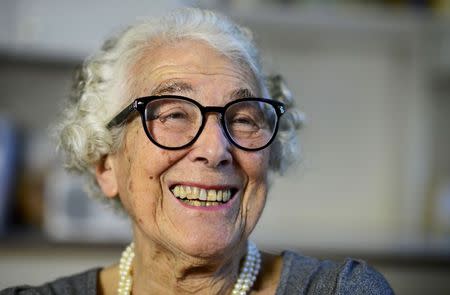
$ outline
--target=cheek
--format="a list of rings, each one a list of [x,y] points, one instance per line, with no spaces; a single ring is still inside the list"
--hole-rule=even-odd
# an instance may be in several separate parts
[[[242,160],[241,165],[243,170],[248,178],[247,185],[244,197],[243,205],[245,209],[244,212],[249,223],[247,226],[253,227],[260,216],[264,207],[267,193],[267,177],[269,164],[269,150],[267,149],[262,151],[243,154],[241,157]]]
[[[176,152],[177,151],[171,151],[157,148],[157,151],[154,151],[158,154],[157,161],[161,161],[161,169],[165,170],[173,165],[182,157],[184,153],[180,151]]]
[[[119,157],[118,164],[118,172],[119,192],[123,205],[130,215],[135,216],[141,210],[147,211],[155,208],[162,195],[161,184],[161,178],[165,171],[168,169],[183,156],[180,152],[168,151],[158,148],[149,141],[142,129],[140,125],[128,133]]]
[[[269,157],[270,153],[269,149],[265,149],[265,150],[243,154],[240,158],[242,159],[241,166],[245,174],[247,175],[249,184],[259,183],[260,184],[266,184],[269,165]]]
[[[132,182],[142,181],[145,183],[149,180],[155,180],[157,181],[160,175],[177,161],[181,157],[175,152],[161,149],[150,142],[140,124],[134,124],[134,132],[130,132],[125,143],[124,148],[125,161],[123,161],[125,165],[129,165],[128,170],[129,178],[131,178]]]

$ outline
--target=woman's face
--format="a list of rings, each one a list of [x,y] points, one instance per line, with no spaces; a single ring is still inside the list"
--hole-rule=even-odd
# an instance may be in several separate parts
[[[108,158],[113,182],[123,205],[132,219],[136,238],[144,238],[167,248],[198,257],[207,257],[216,255],[235,247],[250,234],[262,212],[265,202],[267,190],[267,176],[269,148],[254,152],[243,151],[229,143],[224,134],[216,114],[210,112],[207,116],[205,128],[194,144],[184,149],[175,151],[162,149],[153,144],[147,137],[139,119],[133,120],[128,126],[123,146],[120,151]],[[172,94],[187,96],[197,101],[204,106],[223,106],[228,102],[241,97],[259,93],[253,76],[250,72],[242,69],[204,43],[184,40],[172,45],[164,45],[143,54],[130,69],[128,85],[134,97],[153,95]],[[220,206],[198,206],[186,204],[175,197],[174,189],[181,189],[200,192],[203,188],[207,196],[211,191],[226,193],[231,192],[231,200]],[[107,194],[112,197],[114,193],[109,190]]]

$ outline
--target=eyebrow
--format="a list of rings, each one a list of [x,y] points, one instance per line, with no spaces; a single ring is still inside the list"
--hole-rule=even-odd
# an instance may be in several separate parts
[[[193,91],[193,87],[188,83],[180,81],[170,80],[171,81],[166,81],[161,83],[152,91],[151,95],[160,95],[164,94],[181,93],[191,92]]]
[[[237,99],[246,98],[255,97],[255,96],[252,91],[246,88],[239,88],[241,89],[237,89],[231,92],[230,97],[232,99]]]
[[[178,93],[184,93],[193,91],[192,85],[188,83],[183,81],[169,80],[170,81],[165,81],[161,83],[152,91],[151,95],[158,95]],[[255,96],[251,90],[247,88],[240,88],[232,91],[229,96],[231,100],[244,98],[255,97]]]

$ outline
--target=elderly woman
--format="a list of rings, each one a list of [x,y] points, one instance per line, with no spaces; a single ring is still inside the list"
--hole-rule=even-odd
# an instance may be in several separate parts
[[[269,172],[280,172],[291,162],[296,150],[296,131],[299,121],[289,96],[283,96],[279,78],[268,81],[262,73],[258,55],[249,31],[212,12],[195,9],[182,9],[162,18],[131,27],[116,37],[107,41],[100,52],[87,61],[76,77],[76,84],[59,129],[60,144],[67,156],[66,163],[69,168],[85,173],[91,178],[91,194],[110,201],[128,214],[132,223],[133,241],[123,253],[117,265],[91,270],[37,287],[18,287],[7,290],[4,294],[19,294],[23,291],[38,291],[42,294],[381,294],[393,294],[388,284],[381,275],[360,261],[348,260],[338,263],[310,258],[286,251],[279,256],[262,253],[248,239],[263,211],[268,190]]]

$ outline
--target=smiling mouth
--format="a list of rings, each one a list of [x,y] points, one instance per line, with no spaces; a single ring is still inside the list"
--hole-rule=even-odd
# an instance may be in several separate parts
[[[193,206],[219,206],[225,204],[231,200],[237,191],[238,190],[233,188],[217,189],[208,189],[200,188],[195,186],[181,185],[176,185],[170,188],[170,189],[174,196],[182,202],[188,205]]]

